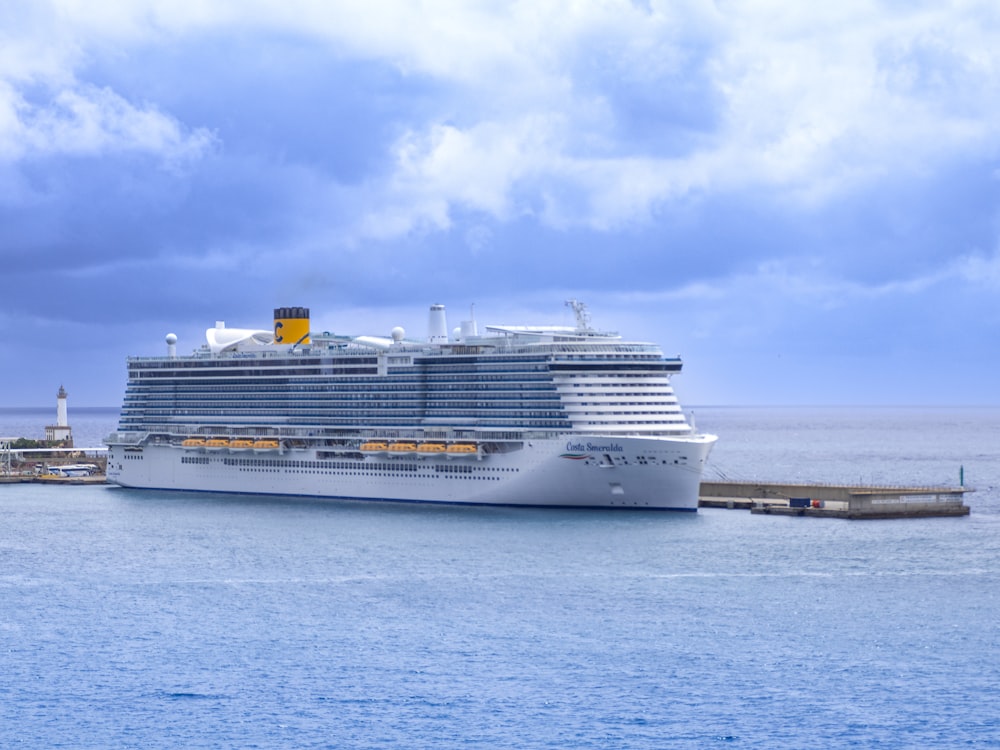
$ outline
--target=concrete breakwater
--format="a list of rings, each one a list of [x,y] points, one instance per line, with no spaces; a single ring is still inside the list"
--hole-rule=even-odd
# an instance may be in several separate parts
[[[748,509],[752,513],[843,518],[850,519],[879,519],[969,515],[970,509],[964,502],[964,493],[974,491],[964,487],[869,486],[828,484],[764,482],[702,482],[698,507]]]

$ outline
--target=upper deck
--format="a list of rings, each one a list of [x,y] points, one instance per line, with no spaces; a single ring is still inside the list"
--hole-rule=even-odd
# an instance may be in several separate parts
[[[279,343],[277,332],[227,328],[221,323],[206,332],[206,343],[190,355],[178,356],[171,346],[166,357],[129,357],[129,378],[120,424],[122,430],[144,430],[163,424],[210,425],[227,432],[230,427],[289,425],[311,425],[317,430],[331,429],[361,431],[372,429],[420,430],[460,426],[468,430],[546,433],[650,434],[673,435],[690,431],[670,385],[670,376],[682,369],[680,358],[664,358],[657,344],[624,341],[616,334],[585,328],[509,326],[488,326],[484,336],[468,330],[462,335],[431,335],[426,342],[407,339],[399,328],[387,337],[300,333],[293,343]]]

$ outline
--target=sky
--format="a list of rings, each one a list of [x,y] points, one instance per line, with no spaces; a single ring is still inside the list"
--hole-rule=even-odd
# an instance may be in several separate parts
[[[429,304],[446,304],[450,327],[473,315],[482,324],[570,324],[569,298],[586,302],[594,326],[660,345],[686,362],[674,385],[685,405],[999,405],[1000,333],[1000,6],[992,0],[841,0],[837,3],[737,0],[459,2],[455,0],[6,0],[0,7],[0,406],[48,406],[64,384],[72,407],[120,405],[129,355],[164,355],[164,335],[174,332],[181,352],[197,349],[216,320],[233,327],[270,328],[274,307],[308,306],[314,331],[383,335],[399,324],[412,337],[425,336]]]

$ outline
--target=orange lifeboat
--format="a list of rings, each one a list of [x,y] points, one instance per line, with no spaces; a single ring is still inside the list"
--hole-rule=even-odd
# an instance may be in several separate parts
[[[418,454],[425,455],[445,454],[447,450],[445,444],[431,442],[429,443],[423,443],[418,446],[417,449]]]
[[[388,451],[390,455],[405,455],[415,453],[417,450],[417,444],[413,442],[398,442],[389,444]]]

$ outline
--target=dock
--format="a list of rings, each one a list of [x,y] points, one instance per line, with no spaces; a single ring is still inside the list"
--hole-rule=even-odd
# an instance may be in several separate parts
[[[47,475],[43,474],[32,478],[29,480],[35,483],[67,485],[96,485],[107,484],[107,477],[103,474],[98,474],[86,476],[69,476]]]
[[[31,475],[0,475],[0,484],[37,483],[67,485],[98,485],[108,483],[104,473],[86,476],[61,476],[49,474]]]
[[[879,519],[962,516],[970,514],[970,509],[964,502],[964,494],[973,490],[963,487],[867,486],[813,483],[719,482],[702,482],[698,507],[744,509],[756,514],[785,515],[859,519]]]

